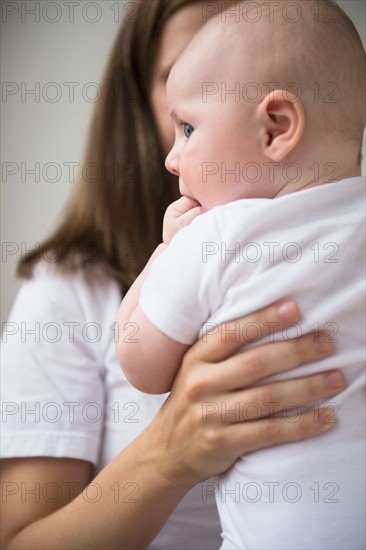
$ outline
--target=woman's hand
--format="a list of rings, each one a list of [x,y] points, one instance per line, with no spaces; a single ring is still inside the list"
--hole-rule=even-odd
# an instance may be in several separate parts
[[[247,342],[237,337],[248,323],[257,323],[261,328],[262,336],[268,335],[270,326],[277,322],[276,330],[281,330],[287,323],[298,321],[299,311],[293,302],[277,304],[236,321],[240,326],[240,331],[229,332],[233,327],[233,323],[220,326],[215,334],[208,335],[206,341],[200,340],[186,354],[170,395],[150,427],[151,440],[150,450],[155,449],[157,466],[162,474],[173,485],[192,485],[213,475],[226,471],[240,455],[263,448],[320,435],[334,426],[329,411],[320,409],[317,419],[312,411],[302,414],[297,422],[290,422],[281,416],[274,416],[290,402],[295,402],[301,405],[316,400],[326,399],[340,392],[346,386],[343,376],[338,370],[254,387],[253,385],[270,376],[293,369],[302,364],[322,359],[332,352],[332,345],[323,343],[321,350],[312,333],[290,342],[277,342],[234,355]]]
[[[168,244],[173,237],[179,230],[188,225],[198,216],[202,213],[200,204],[193,199],[187,196],[182,196],[167,207],[164,217],[163,224],[163,243]]]

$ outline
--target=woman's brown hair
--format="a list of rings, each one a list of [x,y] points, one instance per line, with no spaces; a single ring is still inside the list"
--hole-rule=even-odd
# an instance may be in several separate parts
[[[96,266],[119,283],[122,293],[126,292],[161,239],[162,220],[166,207],[178,197],[178,186],[173,178],[164,168],[164,156],[150,102],[152,73],[160,37],[165,24],[171,14],[196,0],[135,0],[135,10],[129,21],[124,23],[116,39],[105,74],[102,86],[102,96],[95,109],[82,170],[75,185],[57,228],[50,237],[43,242],[38,249],[25,256],[19,263],[17,273],[21,277],[30,278],[36,263],[49,257],[62,272],[70,272],[80,268],[92,276],[97,273]]]

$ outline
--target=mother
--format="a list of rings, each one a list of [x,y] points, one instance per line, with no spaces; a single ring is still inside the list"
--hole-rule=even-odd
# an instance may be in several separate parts
[[[3,430],[3,548],[140,548],[152,542],[152,548],[214,548],[219,546],[219,528],[213,500],[206,499],[205,486],[192,487],[212,475],[227,470],[239,455],[256,449],[323,433],[330,425],[313,422],[313,415],[306,414],[295,424],[280,418],[271,423],[266,416],[265,401],[304,403],[329,397],[342,389],[345,382],[338,372],[262,386],[260,391],[250,387],[270,375],[328,355],[332,349],[317,349],[311,334],[292,342],[275,343],[234,356],[245,340],[238,343],[222,337],[223,331],[196,345],[187,353],[169,399],[139,394],[122,377],[116,360],[113,323],[121,299],[160,240],[162,218],[167,205],[177,198],[177,181],[164,170],[164,158],[174,137],[166,107],[165,83],[170,67],[184,46],[202,23],[205,11],[216,4],[192,0],[136,0],[135,20],[125,24],[117,38],[105,76],[102,98],[95,113],[85,160],[97,169],[87,179],[80,177],[56,232],[36,251],[19,263],[19,274],[26,278],[8,320],[31,328],[36,324],[62,327],[60,339],[9,338],[4,350],[3,379],[5,410]],[[295,304],[279,304],[241,320],[242,327],[251,322],[259,323],[264,335],[269,323],[277,322],[279,328],[299,317]],[[264,417],[254,424],[229,414],[238,400],[243,405],[256,402]],[[52,250],[56,257],[50,265],[40,259],[50,258]]]

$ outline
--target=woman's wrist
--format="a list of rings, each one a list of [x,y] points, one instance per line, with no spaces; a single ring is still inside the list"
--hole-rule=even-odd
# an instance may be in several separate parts
[[[189,490],[202,480],[192,475],[190,463],[194,456],[192,449],[188,454],[188,461],[182,450],[188,443],[193,441],[192,437],[186,440],[180,432],[178,424],[174,428],[175,422],[174,418],[181,403],[172,400],[160,409],[151,423],[131,445],[131,450],[134,454],[137,471],[149,475],[154,478],[155,489],[160,491],[166,498],[170,498],[179,502]]]

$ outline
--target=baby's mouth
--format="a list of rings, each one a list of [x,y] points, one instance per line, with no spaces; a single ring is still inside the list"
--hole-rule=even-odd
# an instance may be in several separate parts
[[[199,201],[197,201],[196,197],[192,194],[189,188],[184,182],[182,179],[179,179],[179,191],[182,196],[186,196],[192,199],[197,202],[197,206],[201,206],[200,205]]]

